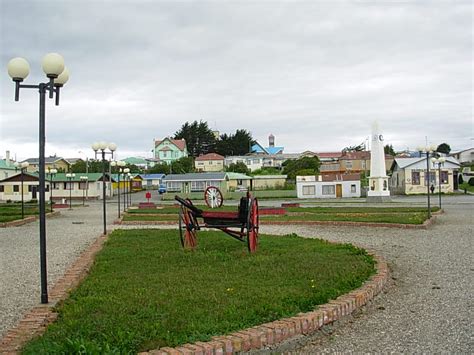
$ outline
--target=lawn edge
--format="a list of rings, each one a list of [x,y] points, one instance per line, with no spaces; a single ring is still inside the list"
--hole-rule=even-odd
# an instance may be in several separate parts
[[[39,216],[35,215],[33,216],[27,217],[23,219],[15,220],[8,222],[4,222],[0,223],[0,228],[7,228],[21,226],[35,221],[39,219]],[[59,215],[61,211],[53,211],[55,212],[50,212],[46,214],[46,217],[54,217]]]
[[[206,342],[197,342],[193,344],[186,344],[173,348],[166,347],[139,353],[143,355],[150,354],[228,354],[271,346],[299,335],[309,334],[319,329],[323,326],[349,315],[366,304],[382,291],[389,279],[389,268],[384,259],[371,250],[364,249],[376,260],[376,274],[372,276],[359,288],[317,307],[312,312],[300,313],[293,317],[281,319],[221,336],[212,337],[212,341]],[[50,290],[48,304],[39,304],[26,313],[20,321],[4,335],[0,342],[0,354],[18,354],[27,342],[45,332],[48,325],[56,320],[58,316],[54,309],[58,302],[66,299],[71,291],[76,288],[88,273],[95,259],[95,255],[101,250],[109,235],[102,234],[71,264],[62,277],[58,279]]]

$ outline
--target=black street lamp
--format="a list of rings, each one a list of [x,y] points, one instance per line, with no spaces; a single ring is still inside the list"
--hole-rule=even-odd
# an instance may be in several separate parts
[[[85,192],[88,188],[88,176],[81,176],[80,178],[82,185],[83,189],[83,206],[85,206]]]
[[[430,158],[432,154],[436,149],[436,147],[434,146],[427,146],[425,147],[419,147],[416,149],[420,152],[420,157],[422,157],[422,153],[426,155],[426,163],[427,169],[426,173],[425,178],[427,189],[427,204],[428,210],[427,215],[429,220],[431,217],[430,194],[430,164]]]
[[[112,143],[101,142],[97,142],[91,145],[95,153],[95,159],[97,159],[97,154],[99,153],[101,157],[102,161],[102,167],[103,203],[103,234],[105,235],[107,234],[106,225],[106,187],[105,178],[106,166],[105,162],[106,162],[105,156],[110,153],[112,160],[114,152],[117,148],[116,144]],[[106,151],[107,147],[110,151],[108,152]]]
[[[50,184],[50,208],[51,214],[53,211],[53,178],[57,173],[57,169],[52,169],[48,168],[48,173],[45,173],[49,176]]]
[[[22,219],[24,219],[24,173],[27,169],[30,163],[26,162],[21,163],[17,162],[13,165],[15,165],[15,171],[20,170],[21,188],[21,211]]]
[[[29,63],[23,58],[18,57],[9,61],[8,66],[8,73],[15,83],[15,101],[19,101],[19,93],[21,88],[35,89],[39,90],[39,189],[39,203],[40,255],[41,293],[41,303],[48,304],[47,276],[46,243],[46,222],[45,199],[45,104],[46,92],[49,91],[49,98],[52,99],[55,93],[55,104],[59,105],[60,88],[69,80],[69,73],[64,64],[64,60],[62,56],[56,53],[49,53],[42,59],[42,68],[49,80],[48,82],[35,85],[26,85],[20,83],[29,75]]]
[[[434,168],[435,167],[437,166],[438,172],[438,187],[439,205],[440,210],[442,206],[441,203],[441,167],[445,165],[444,164],[446,160],[446,158],[442,157],[437,157],[439,158],[432,157],[431,160],[433,164]]]
[[[66,177],[69,181],[69,188],[70,194],[69,192],[70,197],[69,202],[69,210],[72,210],[72,185],[73,187],[72,179],[75,178],[75,173],[68,173],[67,172]]]
[[[128,207],[132,205],[131,192],[132,194],[132,183],[133,183],[132,179],[132,175],[130,173],[126,174],[128,175]]]
[[[121,167],[125,166],[126,163],[123,161],[114,161],[110,163],[112,167],[118,167],[118,217],[120,220],[120,207],[121,209],[120,202],[120,177],[123,170],[123,168]]]
[[[124,168],[123,171],[124,190],[123,202],[124,206],[124,212],[128,206],[128,187],[127,178],[130,171],[130,169],[128,168]]]

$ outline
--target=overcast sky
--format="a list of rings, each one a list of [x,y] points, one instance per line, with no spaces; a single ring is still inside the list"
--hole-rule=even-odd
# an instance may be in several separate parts
[[[285,146],[285,152],[318,151],[334,151],[363,142],[370,134],[372,122],[378,120],[387,144],[392,144],[396,150],[413,149],[427,140],[431,144],[447,142],[455,151],[473,146],[473,7],[470,1],[157,1],[36,1],[0,0],[0,157],[8,150],[19,159],[38,156],[38,95],[36,90],[21,90],[19,102],[14,102],[14,86],[5,69],[10,58],[20,56],[26,58],[32,67],[25,83],[35,84],[45,79],[40,61],[48,51],[63,54],[71,79],[62,90],[60,106],[48,99],[46,110],[47,128],[46,154],[68,157],[92,157],[91,143],[100,140],[116,142],[119,158],[135,155],[150,157],[154,139],[172,135],[187,121],[206,120],[212,129],[228,133],[244,128],[266,147],[270,132],[276,137],[276,145]]]

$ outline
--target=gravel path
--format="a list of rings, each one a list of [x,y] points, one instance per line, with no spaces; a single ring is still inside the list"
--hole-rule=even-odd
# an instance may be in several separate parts
[[[294,233],[309,237],[319,237],[330,240],[349,242],[374,249],[388,260],[394,279],[394,285],[362,312],[345,323],[330,329],[331,336],[311,335],[288,342],[272,350],[276,352],[318,353],[349,352],[423,352],[474,353],[472,299],[473,289],[472,240],[473,236],[472,219],[474,196],[447,199],[445,206],[446,212],[430,230],[409,230],[382,228],[314,227],[296,226],[261,226],[261,232],[279,234]],[[38,303],[40,299],[38,222],[19,227],[0,229],[0,337],[21,318],[23,313]],[[61,215],[47,221],[48,282],[51,286],[83,250],[102,233],[101,204],[91,202],[89,207],[61,211]],[[116,204],[109,202],[109,224],[116,216]],[[402,202],[409,204],[422,204],[424,199],[408,198]],[[130,226],[130,228],[143,228],[143,226]]]
[[[473,277],[474,267],[472,263],[473,243],[473,224],[474,198],[444,206],[446,213],[440,217],[435,225],[427,230],[407,230],[383,228],[359,228],[286,226],[282,227],[266,226],[262,228],[262,233],[294,233],[309,237],[317,237],[340,242],[349,242],[374,249],[387,260],[392,270],[393,284],[386,293],[378,297],[369,307],[339,326],[329,327],[324,331],[289,342],[271,350],[277,353],[285,352],[298,353],[434,353],[474,353],[473,322]]]

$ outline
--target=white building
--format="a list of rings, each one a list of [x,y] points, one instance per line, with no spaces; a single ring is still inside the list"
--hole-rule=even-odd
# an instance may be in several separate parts
[[[296,176],[297,194],[297,198],[334,198],[361,197],[360,174],[327,174],[329,175],[309,176]]]
[[[474,148],[470,148],[465,150],[454,153],[451,153],[450,156],[453,157],[459,161],[459,163],[463,164],[466,163],[474,163]]]

